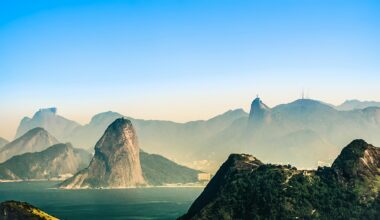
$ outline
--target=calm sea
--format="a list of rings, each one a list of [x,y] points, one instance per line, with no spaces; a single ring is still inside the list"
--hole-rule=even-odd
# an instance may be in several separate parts
[[[185,213],[192,203],[201,192],[203,188],[150,188],[128,189],[86,190],[61,190],[52,188],[58,182],[17,182],[15,183],[0,183],[0,201],[13,200],[25,201],[61,219],[75,220],[114,219],[173,219]]]

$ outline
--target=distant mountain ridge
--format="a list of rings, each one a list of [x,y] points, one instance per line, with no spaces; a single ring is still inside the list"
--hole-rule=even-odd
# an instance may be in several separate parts
[[[245,154],[231,154],[198,198],[193,203],[186,214],[178,219],[184,220],[211,219],[333,219],[379,219],[380,197],[379,193],[380,185],[379,181],[380,175],[380,149],[369,144],[362,140],[355,140],[345,147],[335,161],[332,167],[317,168],[319,170],[299,170],[289,165],[279,165],[265,164],[253,156]]]
[[[3,162],[12,157],[18,155],[29,152],[36,152],[44,150],[48,147],[59,142],[55,137],[48,133],[45,129],[37,127],[30,130],[20,137],[2,147],[0,150],[0,162]]]
[[[9,141],[1,137],[0,138],[0,149],[4,146],[9,143]]]
[[[306,99],[300,99],[293,102],[269,108],[262,99],[258,97],[253,100],[249,114],[240,109],[230,111],[206,121],[196,121],[185,123],[177,123],[168,121],[152,120],[144,120],[127,117],[134,125],[139,137],[141,148],[151,153],[162,155],[170,159],[194,168],[211,172],[215,171],[224,158],[231,152],[241,152],[254,153],[265,161],[270,161],[278,163],[286,163],[291,161],[299,167],[314,168],[319,164],[331,164],[345,143],[353,139],[362,138],[380,145],[380,108],[372,107],[347,111],[339,111],[333,106],[316,100]],[[62,141],[71,142],[76,146],[87,149],[91,148],[101,136],[109,124],[116,119],[124,116],[115,112],[106,112],[95,115],[87,125],[75,127]]]
[[[38,179],[42,180],[67,178],[67,175],[73,175],[81,169],[85,168],[89,163],[91,158],[91,154],[81,149],[75,149],[71,144],[67,143],[68,144],[56,144],[40,152],[28,153],[15,156],[5,162],[0,164],[0,180],[29,180]]]
[[[50,133],[61,141],[65,141],[74,129],[80,126],[78,123],[67,119],[61,116],[57,115],[57,108],[53,107],[53,108],[40,109],[34,114],[32,118],[24,117],[21,121],[16,133],[16,138],[17,138],[23,135],[28,131],[34,128],[39,127],[46,129]]]
[[[370,107],[380,107],[380,102],[372,101],[363,101],[357,100],[353,99],[355,100],[347,100],[343,103],[340,105],[336,106],[336,109],[343,111],[348,111],[353,110],[364,109]]]

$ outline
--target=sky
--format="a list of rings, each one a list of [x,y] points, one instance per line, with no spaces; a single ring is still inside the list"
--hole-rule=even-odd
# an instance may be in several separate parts
[[[24,1],[5,0],[0,3],[0,136],[12,140],[19,122],[25,115],[30,117],[40,108],[56,106],[59,114],[85,125],[95,113],[111,110],[136,118],[171,120],[181,122],[200,119],[207,119],[230,109],[243,108],[247,111],[252,100],[258,93],[267,105],[273,106],[300,98],[303,89],[309,97],[338,105],[346,99],[380,100],[380,2],[363,0],[157,0],[104,1],[66,0],[55,1],[47,0]]]

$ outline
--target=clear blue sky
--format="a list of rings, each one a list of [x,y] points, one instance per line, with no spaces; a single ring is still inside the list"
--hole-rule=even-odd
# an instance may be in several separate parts
[[[36,0],[30,1],[5,0],[0,2],[0,119],[0,136],[12,137],[22,116],[30,116],[40,107],[57,106],[61,115],[86,123],[92,115],[100,111],[113,110],[133,117],[163,119],[182,121],[207,118],[230,109],[243,107],[247,110],[251,100],[258,93],[271,106],[299,98],[302,89],[309,91],[311,97],[336,104],[346,99],[380,100],[380,1],[352,0],[186,0],[83,1],[79,0],[67,1]]]

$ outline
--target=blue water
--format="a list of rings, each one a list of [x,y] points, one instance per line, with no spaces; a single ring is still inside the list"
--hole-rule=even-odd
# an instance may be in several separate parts
[[[92,219],[108,219],[112,220],[119,219],[174,219],[185,213],[192,203],[201,192],[203,188],[150,188],[128,189],[80,190],[61,190],[52,188],[57,182],[18,182],[14,183],[0,183],[0,201],[13,200],[25,201],[61,219],[75,220]]]

